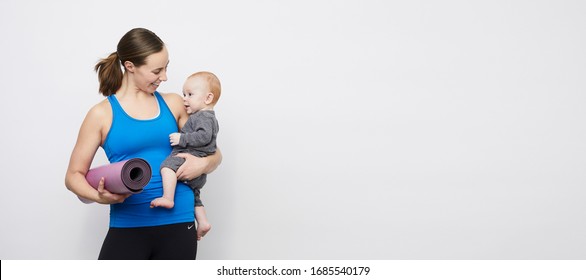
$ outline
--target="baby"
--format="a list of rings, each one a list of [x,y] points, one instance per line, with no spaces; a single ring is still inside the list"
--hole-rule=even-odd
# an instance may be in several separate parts
[[[173,133],[169,135],[171,144],[173,148],[171,155],[165,159],[161,165],[161,173],[163,184],[163,196],[155,199],[151,203],[151,207],[174,208],[174,197],[177,180],[176,170],[184,163],[186,159],[174,156],[180,153],[189,153],[199,157],[203,157],[216,153],[216,139],[219,128],[215,115],[214,108],[221,94],[221,87],[219,79],[211,72],[197,72],[186,79],[183,89],[184,103],[189,118],[179,133]],[[197,223],[197,239],[199,240],[211,229],[200,196],[200,191],[206,182],[206,173],[201,176],[186,182],[194,191],[195,201],[195,215]]]

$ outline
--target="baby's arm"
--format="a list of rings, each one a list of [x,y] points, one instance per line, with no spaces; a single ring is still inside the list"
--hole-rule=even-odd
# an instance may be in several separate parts
[[[184,133],[174,133],[170,134],[170,141],[172,146],[179,146],[183,148],[189,147],[193,148],[196,147],[200,147],[204,146],[208,144],[212,141],[213,133],[213,120],[209,118],[193,118],[188,121],[183,128]]]

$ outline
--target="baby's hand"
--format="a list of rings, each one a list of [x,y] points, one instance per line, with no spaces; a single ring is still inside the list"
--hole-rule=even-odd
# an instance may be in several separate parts
[[[180,133],[173,133],[169,135],[171,146],[175,146],[179,144],[180,140]]]

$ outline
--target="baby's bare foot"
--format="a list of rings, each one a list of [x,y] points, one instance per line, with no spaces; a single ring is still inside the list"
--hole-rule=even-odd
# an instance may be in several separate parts
[[[159,197],[161,198],[157,198],[152,201],[151,202],[150,207],[152,208],[157,207],[161,207],[170,209],[174,207],[174,201],[168,199],[163,197]]]

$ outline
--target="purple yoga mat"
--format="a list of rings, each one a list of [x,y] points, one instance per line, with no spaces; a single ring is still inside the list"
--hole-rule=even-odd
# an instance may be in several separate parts
[[[104,188],[112,193],[121,194],[131,194],[140,193],[150,180],[151,179],[152,171],[150,165],[144,160],[139,158],[135,158],[90,169],[86,175],[86,179],[91,186],[97,189],[101,178],[104,177],[105,183]],[[79,199],[86,203],[92,202],[85,199]]]

